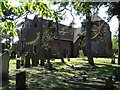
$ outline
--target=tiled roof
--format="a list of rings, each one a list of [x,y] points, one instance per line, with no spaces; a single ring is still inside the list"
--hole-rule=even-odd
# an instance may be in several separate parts
[[[95,15],[91,16],[91,21],[94,21],[92,22],[97,21],[103,21],[103,19],[101,19],[98,15]]]
[[[73,36],[74,36],[72,32],[67,32],[69,33],[61,34],[60,35],[60,39],[62,40],[73,41]],[[60,31],[61,29],[62,28],[67,26],[59,23],[58,25],[59,29]],[[43,24],[45,25],[48,21],[52,21],[50,20],[43,19]],[[28,27],[31,25],[32,25],[31,19],[30,21],[29,18],[27,22],[28,24],[26,25],[30,25]],[[40,22],[41,20],[41,18],[35,17],[38,21],[38,18]],[[59,39],[57,37],[54,39]],[[56,24],[56,22],[53,23]],[[36,33],[37,33],[37,32],[36,31]]]

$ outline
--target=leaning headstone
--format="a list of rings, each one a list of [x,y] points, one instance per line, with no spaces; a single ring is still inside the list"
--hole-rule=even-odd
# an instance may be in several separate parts
[[[1,80],[0,81],[2,82],[2,86],[4,86],[7,82],[8,84],[9,74],[9,59],[10,61],[9,53],[4,53],[3,55],[2,53],[2,58],[0,60],[1,69],[0,70],[0,75],[1,79],[0,77]]]
[[[22,54],[21,57],[21,66],[24,66],[25,54]]]
[[[52,64],[47,62],[45,65],[45,68],[49,70],[52,70],[53,69]]]
[[[87,79],[86,80],[87,76],[88,75],[83,75],[83,81],[85,82]]]
[[[25,75],[25,71],[20,72],[16,73],[16,90],[25,90],[26,86],[26,80]]]
[[[120,67],[117,67],[113,68],[113,75],[114,75],[116,80],[119,81],[120,81]]]
[[[31,56],[32,62],[32,66],[37,66],[38,65],[38,61],[37,57],[35,53],[32,53]]]
[[[111,62],[111,64],[115,64],[115,55],[113,55]]]
[[[16,69],[19,69],[20,67],[20,60],[17,60],[16,63]]]
[[[68,61],[70,61],[70,58],[68,58]]]
[[[16,58],[16,53],[17,52],[13,51],[11,53],[11,58]]]
[[[25,67],[27,67],[25,68],[30,67],[30,54],[27,52],[25,56]]]
[[[17,58],[20,58],[20,52],[17,52]]]
[[[114,87],[113,84],[112,76],[108,76],[108,77],[105,82],[106,89],[107,88],[113,88]]]

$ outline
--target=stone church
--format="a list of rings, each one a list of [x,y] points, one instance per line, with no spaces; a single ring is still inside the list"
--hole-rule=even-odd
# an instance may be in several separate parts
[[[103,20],[98,16],[96,15],[97,16],[92,16],[91,21],[92,19],[92,44],[91,42],[93,56],[96,57],[111,57],[112,55],[112,48],[111,33],[109,25]],[[82,27],[80,28],[72,28],[71,31],[73,32],[68,32],[64,34],[60,34],[60,43],[61,49],[60,47],[62,57],[66,57],[66,53],[68,57],[78,57],[79,53],[79,51],[81,48],[86,56],[85,43],[85,33],[86,31],[84,27],[86,23],[82,22]],[[20,35],[19,46],[20,47],[19,50],[21,50],[21,46],[25,53],[26,52],[30,52],[35,51],[37,53],[39,53],[39,48],[40,44],[39,39],[37,42],[30,45],[27,44],[27,42],[34,41],[37,37],[38,33],[40,32],[41,26],[41,18],[35,16],[33,20],[28,19],[25,23],[26,23],[26,28],[22,31],[22,35]],[[59,44],[58,39],[56,36],[54,39],[49,42],[51,47],[51,57],[59,58]],[[61,29],[65,27],[66,27],[70,27],[59,23],[58,25],[59,27],[60,32],[61,30]],[[50,20],[43,19],[43,25],[46,25],[48,21],[49,23],[50,21]],[[52,24],[56,24],[55,22]],[[68,29],[70,28],[66,28]],[[22,46],[21,44],[22,42]]]

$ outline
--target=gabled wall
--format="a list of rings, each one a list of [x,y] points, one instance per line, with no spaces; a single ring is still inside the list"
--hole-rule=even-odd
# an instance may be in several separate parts
[[[26,27],[26,31],[25,29],[24,34],[22,38],[24,39],[24,48],[25,52],[31,52],[31,54],[33,50],[36,49],[36,53],[39,53],[40,44],[40,40],[39,40],[34,44],[28,45],[27,42],[32,41],[34,41],[38,36],[37,34],[41,32],[41,19],[37,17],[36,16],[32,22],[29,27]],[[74,37],[70,36],[69,37],[69,33],[68,36],[62,35],[60,36],[61,50],[61,54],[63,58],[63,56],[66,57],[65,54],[65,50],[68,50],[68,54],[70,58],[72,55],[72,46],[73,48],[72,43],[73,43],[71,39]],[[52,54],[56,53],[58,58],[59,58],[58,52],[59,50],[58,46],[58,42],[57,38],[54,40],[50,41],[51,49],[51,57],[55,56]],[[43,24],[46,24],[47,21],[49,21],[44,19],[43,22]],[[62,27],[64,27],[64,25],[59,24],[59,29]],[[62,40],[65,39],[67,40]]]

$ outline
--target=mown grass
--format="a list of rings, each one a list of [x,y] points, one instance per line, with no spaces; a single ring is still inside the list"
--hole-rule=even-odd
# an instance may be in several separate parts
[[[35,88],[35,90],[39,89],[43,89],[47,90],[51,89],[52,90],[56,89],[58,90],[69,89],[71,90],[76,89],[81,90],[85,89],[89,90],[93,90],[95,88],[85,87],[80,85],[76,85],[67,83],[65,83],[61,80],[69,78],[76,75],[81,72],[86,71],[89,73],[106,74],[112,74],[114,66],[115,67],[120,67],[120,65],[115,64],[111,64],[111,59],[107,58],[94,58],[95,65],[99,68],[88,70],[85,68],[83,67],[87,66],[91,67],[93,66],[89,66],[88,63],[87,58],[84,57],[84,59],[82,58],[70,58],[70,61],[66,60],[68,59],[64,59],[65,61],[65,63],[61,63],[61,60],[59,59],[52,60],[51,62],[54,68],[58,69],[56,70],[50,71],[45,69],[43,66],[38,65],[37,67],[33,67],[27,68],[21,67],[20,69],[16,69],[16,60],[20,59],[21,58],[16,59],[12,59],[10,60],[9,73],[9,84],[3,87],[5,88],[2,89],[9,89],[7,88],[14,90],[15,88],[16,81],[15,80],[16,73],[21,71],[25,71],[26,73],[26,85],[27,89],[34,88]],[[118,90],[120,89],[120,82],[116,82],[118,83],[116,85]],[[116,62],[117,64],[117,59]]]

